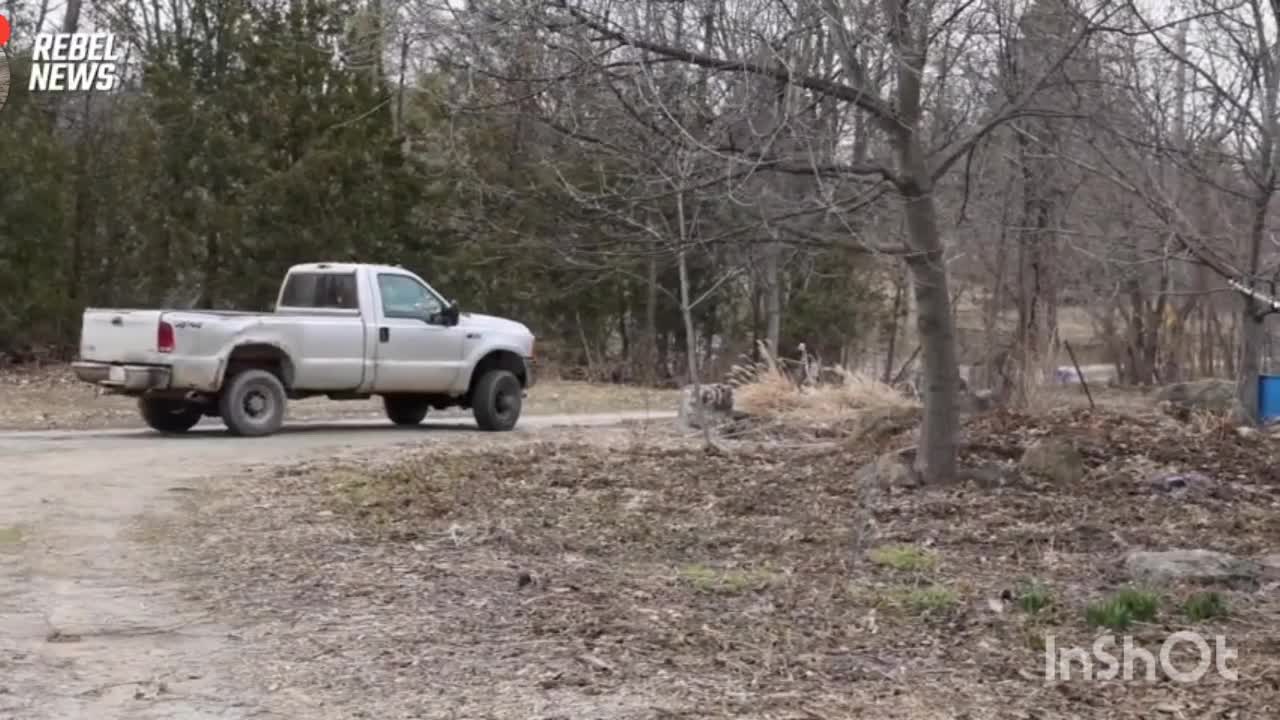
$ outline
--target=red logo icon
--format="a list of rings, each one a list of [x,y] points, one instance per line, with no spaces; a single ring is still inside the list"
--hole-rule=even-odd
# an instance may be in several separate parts
[[[0,15],[0,47],[6,45],[10,38],[11,32],[11,27],[9,22],[5,16]]]

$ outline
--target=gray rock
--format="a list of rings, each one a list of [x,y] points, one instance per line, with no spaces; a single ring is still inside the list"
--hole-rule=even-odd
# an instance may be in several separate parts
[[[1124,561],[1127,572],[1135,578],[1149,580],[1184,580],[1204,583],[1250,581],[1256,580],[1262,570],[1258,563],[1238,558],[1226,553],[1201,549],[1176,549],[1167,551],[1135,551],[1128,554]]]
[[[1025,472],[1050,480],[1061,485],[1073,484],[1083,479],[1088,474],[1083,457],[1075,447],[1067,441],[1049,438],[1045,438],[1035,442],[1025,450],[1020,465]]]

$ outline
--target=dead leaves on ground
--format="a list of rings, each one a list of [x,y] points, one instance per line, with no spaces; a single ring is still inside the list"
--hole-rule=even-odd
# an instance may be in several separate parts
[[[905,490],[882,498],[870,509],[876,532],[864,537],[852,526],[862,509],[850,483],[855,469],[881,448],[709,454],[674,439],[664,445],[575,441],[569,432],[541,442],[431,449],[371,471],[358,466],[320,469],[245,485],[235,507],[262,506],[204,557],[204,576],[220,580],[209,596],[278,626],[281,640],[295,636],[303,662],[292,671],[345,692],[385,682],[387,703],[408,702],[393,690],[414,667],[431,666],[433,684],[467,712],[526,718],[534,701],[598,711],[588,698],[627,697],[639,703],[625,717],[655,717],[653,706],[703,717],[795,717],[800,697],[814,717],[931,717],[926,709],[944,707],[976,717],[1145,717],[1158,703],[1200,713],[1235,707],[1277,708],[1272,625],[1278,608],[1267,592],[1231,591],[1232,614],[1203,629],[1226,633],[1241,653],[1242,681],[1236,684],[1044,683],[1044,636],[1088,647],[1094,632],[1082,619],[1089,601],[1127,582],[1115,561],[1127,548],[1187,546],[1251,554],[1280,541],[1273,449],[1268,441],[1168,424],[1165,420],[1070,411],[1042,418],[995,412],[967,424],[968,459],[1010,460],[1041,436],[1063,437],[1079,447],[1091,471],[1077,486],[1063,487],[1029,478],[995,488],[966,484]],[[1234,494],[1178,497],[1152,492],[1138,477],[1147,466],[1180,465],[1242,489]],[[1136,632],[1150,643],[1183,626],[1170,615]],[[318,632],[343,653],[303,652]],[[245,517],[227,506],[205,520]],[[1022,598],[1030,585],[1046,595],[1034,604]]]

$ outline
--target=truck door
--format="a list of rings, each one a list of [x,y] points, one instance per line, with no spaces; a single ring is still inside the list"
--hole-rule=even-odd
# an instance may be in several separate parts
[[[356,275],[352,272],[298,272],[289,275],[277,307],[277,314],[293,315],[304,319],[295,325],[299,345],[296,362],[295,385],[306,390],[329,391],[354,391],[360,387],[365,377],[365,327],[360,315]]]
[[[376,278],[379,303],[374,391],[378,393],[445,393],[453,387],[460,371],[463,358],[464,331],[441,324],[434,320],[444,308],[443,301],[412,276],[381,271]]]

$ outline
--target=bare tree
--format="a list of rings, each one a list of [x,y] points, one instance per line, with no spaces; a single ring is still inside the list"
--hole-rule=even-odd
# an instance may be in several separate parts
[[[983,36],[1007,29],[996,21],[1009,15],[1001,6],[958,2],[815,0],[786,5],[766,1],[731,3],[691,1],[676,5],[705,17],[715,30],[701,38],[691,35],[678,42],[653,26],[646,14],[650,3],[615,3],[598,0],[531,0],[520,3],[496,3],[486,7],[486,17],[544,38],[548,48],[566,58],[571,47],[573,64],[607,67],[679,63],[701,69],[720,79],[746,75],[771,80],[794,90],[812,106],[831,108],[833,117],[854,117],[879,132],[870,150],[855,152],[839,147],[833,153],[809,155],[805,171],[818,178],[839,178],[888,187],[898,199],[906,230],[904,246],[886,246],[855,236],[863,245],[901,257],[909,267],[922,352],[926,409],[919,458],[923,475],[936,482],[954,477],[957,469],[957,349],[947,266],[947,240],[937,196],[938,184],[958,162],[970,156],[992,131],[1013,119],[1036,112],[1033,103],[1057,70],[1117,7],[1105,0],[1088,9],[1070,8],[1074,20],[1056,52],[1012,96],[956,108],[947,97],[989,98],[996,81],[990,74],[945,81],[930,64],[931,52],[979,68],[975,58],[996,52]],[[739,160],[785,170],[789,160],[772,148],[747,147],[727,151]],[[834,62],[796,61],[804,53],[783,51],[816,34]],[[694,116],[681,123],[684,132],[694,138],[705,138],[708,118]],[[757,56],[762,42],[778,50],[768,63]]]
[[[1110,137],[1122,141],[1124,153],[1114,144],[1098,154],[1096,171],[1137,198],[1159,224],[1157,250],[1168,259],[1185,259],[1207,269],[1240,290],[1238,363],[1239,401],[1250,416],[1257,418],[1257,384],[1264,342],[1264,319],[1270,312],[1269,289],[1280,277],[1280,263],[1269,251],[1270,206],[1280,179],[1280,46],[1275,33],[1280,7],[1257,0],[1226,4],[1213,0],[1188,0],[1174,7],[1167,21],[1133,9],[1134,33],[1159,55],[1118,78],[1127,89],[1127,121],[1113,113],[1104,121]],[[1147,78],[1173,63],[1172,98],[1152,95]],[[1185,302],[1174,314],[1173,328],[1179,327],[1195,306]],[[1153,358],[1160,343],[1154,333],[1144,345],[1146,353]],[[1168,305],[1162,299],[1149,321],[1162,322]],[[1167,266],[1160,293],[1167,295],[1171,289]],[[1132,260],[1149,259],[1154,248],[1149,248]],[[1197,282],[1205,292],[1208,284],[1202,273]],[[1245,223],[1233,222],[1234,217],[1248,217]]]

